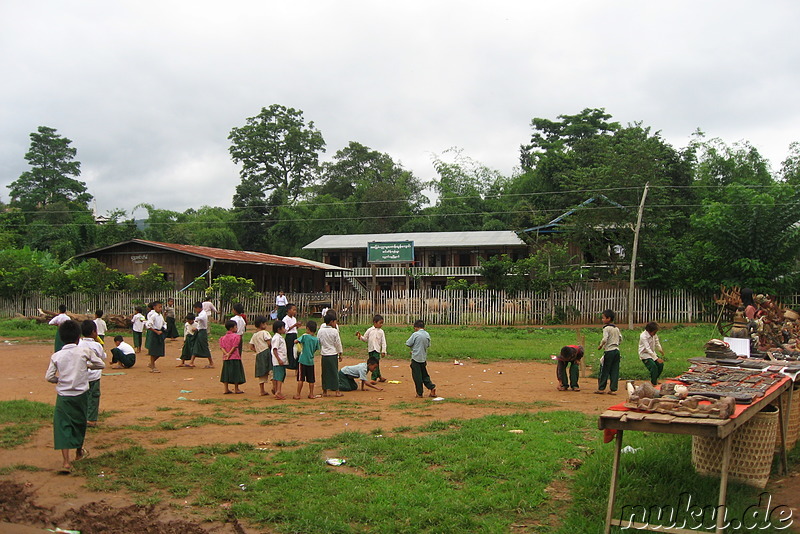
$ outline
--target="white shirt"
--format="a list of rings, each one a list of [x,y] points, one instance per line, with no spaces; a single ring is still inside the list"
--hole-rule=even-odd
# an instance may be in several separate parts
[[[282,319],[285,325],[287,334],[297,334],[297,325],[298,321],[296,317],[292,317],[287,315]]]
[[[605,351],[618,350],[623,338],[621,333],[618,327],[608,325],[603,327],[603,336],[600,345]]]
[[[135,332],[143,332],[145,324],[145,317],[140,313],[136,313],[132,318],[132,330]]]
[[[275,333],[271,340],[271,346],[272,362],[273,366],[287,365],[288,363],[286,348],[286,342],[281,334]],[[279,359],[275,354],[277,350]]]
[[[165,324],[165,321],[162,315],[154,310],[150,310],[152,311],[148,312],[146,325],[148,329],[158,330],[162,330]]]
[[[237,323],[237,328],[236,335],[243,336],[246,330],[246,321],[239,315],[235,315],[230,319]]]
[[[652,335],[645,330],[640,336],[638,350],[640,359],[644,360],[649,359],[655,360],[660,357],[656,354],[656,350],[662,351],[662,349],[657,335]]]
[[[196,333],[197,329],[197,327],[195,323],[191,323],[187,322],[184,325],[184,335],[183,333],[184,340],[188,335],[192,335]]]
[[[119,344],[116,348],[120,350],[123,354],[135,354],[135,352],[132,346],[127,343],[123,341],[119,343]]]
[[[284,295],[278,295],[276,298],[276,306],[285,306],[288,304],[288,300],[286,296]]]
[[[216,308],[211,301],[205,301],[203,302],[202,303],[202,308],[204,312],[209,313],[217,313],[218,310]]]
[[[45,377],[48,382],[55,383],[58,395],[65,396],[77,396],[87,391],[89,387],[88,369],[103,369],[106,363],[87,347],[74,344],[67,344],[62,349],[51,356],[49,365]]]
[[[107,325],[105,321],[101,318],[96,318],[94,321],[96,325],[98,335],[100,336],[104,336],[107,330]]]
[[[70,319],[69,316],[64,313],[60,313],[51,319],[48,324],[50,325],[54,325],[58,326]]]
[[[362,340],[368,344],[368,352],[376,351],[381,354],[385,354],[387,350],[385,334],[382,328],[376,328],[373,326],[368,328],[362,336]]]
[[[338,329],[323,323],[318,332],[318,338],[320,342],[320,355],[340,355],[343,351],[342,345]]]
[[[107,356],[101,344],[91,338],[80,338],[78,345],[80,347],[86,347],[90,349],[100,358],[105,362]],[[91,382],[100,379],[102,375],[102,369],[97,369],[89,368],[88,375],[88,380]]]
[[[197,330],[208,330],[208,315],[206,311],[202,309],[197,315],[195,319],[194,323],[197,327]]]

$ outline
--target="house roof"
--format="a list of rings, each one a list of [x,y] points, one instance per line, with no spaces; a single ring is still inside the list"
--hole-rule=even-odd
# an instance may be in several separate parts
[[[243,263],[280,266],[339,271],[346,271],[350,269],[296,257],[287,257],[252,251],[240,251],[193,245],[176,244],[136,239],[127,241],[75,255],[79,257],[91,255],[130,243],[140,244],[224,263]]]
[[[565,219],[572,215],[580,209],[589,205],[599,199],[603,199],[616,207],[623,208],[625,207],[603,195],[598,195],[597,197],[593,197],[586,200],[579,205],[563,213],[546,224],[522,230],[524,233],[534,232],[539,234],[554,233],[559,233]]]
[[[312,250],[323,249],[327,250],[336,249],[349,249],[366,248],[369,242],[382,242],[413,241],[416,248],[441,247],[509,246],[525,246],[525,244],[514,231],[469,231],[467,232],[420,232],[368,234],[332,235],[323,235],[303,248]]]

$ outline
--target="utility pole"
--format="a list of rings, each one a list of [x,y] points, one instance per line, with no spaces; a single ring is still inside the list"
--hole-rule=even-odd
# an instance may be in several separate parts
[[[633,330],[634,296],[635,273],[638,250],[638,243],[645,202],[649,187],[649,181],[645,185],[638,211],[637,220],[634,237],[630,271],[630,277],[628,299],[628,329]]]

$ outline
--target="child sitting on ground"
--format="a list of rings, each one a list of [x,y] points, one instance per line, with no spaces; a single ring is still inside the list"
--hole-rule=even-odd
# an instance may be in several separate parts
[[[578,384],[580,371],[580,361],[584,355],[584,350],[582,346],[576,345],[569,345],[562,348],[557,358],[557,378],[559,383],[558,390],[563,391],[571,390],[574,391],[581,391]]]
[[[298,373],[297,392],[293,399],[300,399],[303,385],[306,381],[309,386],[309,391],[308,398],[312,399],[315,398],[314,390],[315,386],[315,377],[314,354],[320,347],[319,339],[315,335],[317,328],[316,321],[309,320],[306,325],[306,333],[294,341],[295,345],[302,345],[302,350],[298,358]]]
[[[365,387],[369,387],[383,392],[383,389],[372,384],[367,373],[372,373],[378,367],[379,363],[377,359],[370,356],[366,362],[350,366],[343,367],[338,373],[338,386],[340,391],[354,391],[359,389],[359,384],[355,381],[360,379],[360,389],[365,392]]]
[[[118,369],[123,368],[132,368],[136,361],[135,349],[129,344],[125,342],[123,336],[118,335],[114,337],[114,341],[116,348],[111,348],[112,360],[112,368]]]

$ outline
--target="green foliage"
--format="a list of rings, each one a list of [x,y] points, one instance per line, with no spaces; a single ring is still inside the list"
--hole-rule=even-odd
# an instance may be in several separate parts
[[[128,281],[125,275],[114,269],[111,269],[97,259],[90,258],[67,270],[66,274],[71,283],[72,287],[75,291],[91,294],[99,294],[108,291],[124,289]]]
[[[154,263],[144,271],[132,283],[131,289],[135,291],[156,293],[154,292],[167,291],[175,289],[174,284],[166,279],[162,267]]]
[[[471,282],[465,279],[457,279],[453,277],[448,277],[447,282],[444,289],[448,291],[478,291],[487,289],[485,285],[479,283]]]
[[[574,285],[580,281],[580,267],[572,263],[565,245],[546,243],[529,256],[515,261],[505,254],[494,256],[482,262],[480,268],[480,273],[485,278],[487,289],[502,290],[512,294],[522,291],[531,290],[535,291],[558,290]]]
[[[33,291],[44,289],[44,282],[49,279],[51,272],[58,272],[60,265],[49,253],[32,250],[26,247],[18,250],[12,249],[0,250],[0,296],[7,297],[21,296]]]
[[[218,295],[222,304],[224,312],[228,310],[229,306],[238,301],[250,298],[259,294],[255,291],[254,283],[251,279],[232,276],[218,276],[212,282],[209,292]]]

